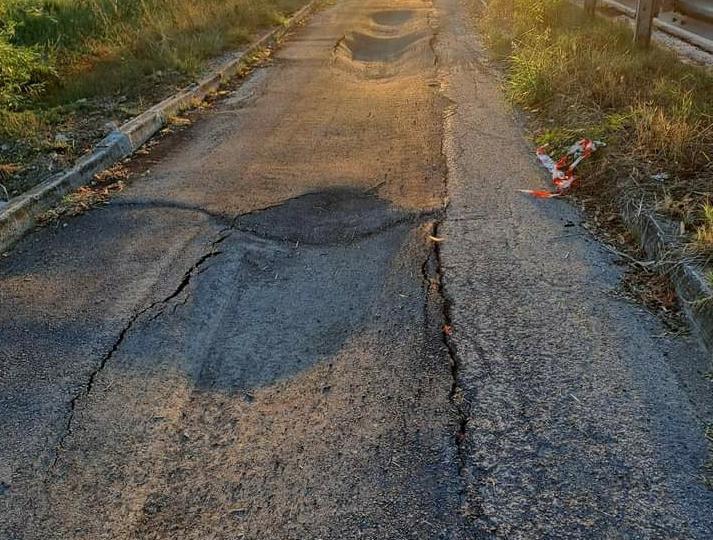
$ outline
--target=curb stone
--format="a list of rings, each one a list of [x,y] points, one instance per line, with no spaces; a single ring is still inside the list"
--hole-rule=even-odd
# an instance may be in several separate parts
[[[125,123],[95,145],[89,153],[83,156],[70,168],[56,174],[24,193],[0,205],[0,252],[6,251],[34,227],[38,216],[58,203],[64,196],[82,186],[89,184],[96,175],[132,154],[167,124],[170,118],[193,107],[219,88],[225,82],[237,74],[247,59],[263,47],[275,43],[310,14],[320,0],[312,0],[294,14],[286,23],[272,30],[254,42],[246,49],[214,70],[211,74],[148,109],[143,113]]]
[[[637,237],[642,248],[648,257],[661,263],[664,269],[670,276],[681,304],[685,313],[709,354],[713,354],[713,290],[702,269],[694,263],[688,262],[676,255],[679,242],[677,238],[677,227],[672,223],[641,207],[640,202],[629,198],[622,206],[621,215],[626,225]]]

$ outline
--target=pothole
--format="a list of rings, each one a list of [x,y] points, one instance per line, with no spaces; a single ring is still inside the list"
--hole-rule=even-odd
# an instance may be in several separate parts
[[[358,32],[354,32],[346,35],[342,43],[345,49],[349,52],[351,59],[360,62],[374,63],[379,62],[386,63],[396,61],[401,57],[415,44],[427,36],[429,32],[423,31],[416,31],[395,37],[380,37]]]
[[[385,10],[383,11],[376,12],[371,15],[372,19],[376,24],[386,26],[399,26],[407,22],[413,18],[415,14],[413,10]]]

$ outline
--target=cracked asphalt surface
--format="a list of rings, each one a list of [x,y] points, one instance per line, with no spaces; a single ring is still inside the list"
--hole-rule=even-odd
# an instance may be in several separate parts
[[[145,172],[107,205],[26,237],[0,264],[0,539],[336,538],[712,538],[713,496],[701,479],[708,452],[703,427],[713,418],[708,358],[690,338],[669,338],[653,315],[614,296],[621,269],[580,227],[581,217],[563,201],[531,201],[515,191],[542,179],[513,115],[507,110],[462,6],[455,0],[343,0],[315,14],[273,58],[212,108],[196,114],[191,128],[162,142],[133,168]]]

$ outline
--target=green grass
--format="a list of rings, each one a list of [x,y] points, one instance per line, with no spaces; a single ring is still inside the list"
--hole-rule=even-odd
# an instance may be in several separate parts
[[[506,92],[513,103],[530,112],[537,142],[561,148],[584,136],[606,140],[609,146],[602,156],[585,165],[583,172],[588,178],[583,187],[587,195],[596,196],[597,192],[613,198],[621,189],[644,188],[654,201],[674,200],[666,209],[676,218],[691,222],[692,227],[705,226],[708,220],[704,207],[711,202],[713,191],[713,79],[711,71],[684,63],[670,51],[655,47],[644,51],[632,44],[632,30],[626,25],[606,20],[588,18],[583,11],[565,0],[491,0],[479,14],[478,24],[493,57],[506,68]],[[664,182],[651,181],[651,175],[665,171],[671,178]]]
[[[304,4],[306,0],[0,0],[0,139],[16,139],[38,133],[62,115],[66,107],[79,100],[121,95],[136,98],[149,93],[158,78],[176,80],[197,74],[206,59],[243,43],[259,28],[281,23],[288,14]]]

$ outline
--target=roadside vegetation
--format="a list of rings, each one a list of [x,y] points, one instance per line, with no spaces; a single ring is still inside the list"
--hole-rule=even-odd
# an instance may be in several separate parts
[[[307,0],[0,0],[0,181],[12,194],[29,187],[49,171],[62,165],[107,130],[106,122],[119,121],[137,113],[199,73],[210,58],[245,43],[261,28],[281,23]]]
[[[575,190],[576,197],[591,209],[595,219],[613,219],[617,202],[623,193],[642,197],[645,203],[679,222],[683,230],[690,234],[690,245],[701,254],[713,254],[713,75],[710,69],[684,63],[674,53],[655,46],[648,50],[637,49],[632,42],[632,30],[628,25],[614,21],[588,18],[583,11],[566,0],[491,0],[477,13],[478,25],[494,58],[506,71],[506,91],[512,102],[528,112],[536,144],[549,144],[555,155],[582,136],[602,140],[609,146],[594,159],[586,161],[578,171],[583,181]]]

